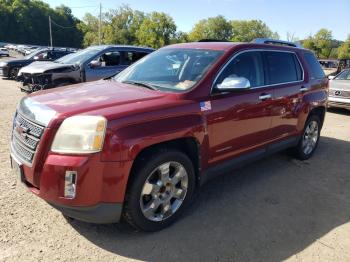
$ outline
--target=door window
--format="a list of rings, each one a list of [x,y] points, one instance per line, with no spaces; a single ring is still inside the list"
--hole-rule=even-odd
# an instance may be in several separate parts
[[[260,51],[253,51],[251,52],[246,52],[239,55],[230,62],[222,72],[219,76],[216,82],[215,86],[221,84],[227,78],[234,78],[238,77],[247,79],[250,83],[249,87],[256,87],[264,85],[264,72],[263,67],[262,56]]]
[[[137,61],[149,53],[142,52],[128,51],[126,52],[124,52],[124,65],[130,65]]]
[[[295,54],[288,52],[266,51],[265,56],[267,64],[268,80],[269,85],[285,83],[292,82],[301,81],[303,77],[302,74],[302,70],[300,64],[297,59]]]
[[[101,63],[101,66],[99,67],[107,67],[116,66],[120,65],[121,61],[121,57],[120,52],[115,51],[113,52],[107,52],[103,54],[97,59],[95,59]]]
[[[304,56],[306,62],[309,68],[310,72],[310,78],[313,79],[321,79],[325,77],[324,71],[322,69],[319,62],[318,61],[315,56],[311,53],[305,53]]]

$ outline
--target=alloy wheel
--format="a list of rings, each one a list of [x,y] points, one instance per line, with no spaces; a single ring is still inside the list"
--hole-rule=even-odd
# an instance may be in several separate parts
[[[143,215],[149,220],[156,222],[162,221],[172,216],[180,207],[185,199],[188,188],[188,175],[186,170],[183,165],[177,162],[167,162],[160,165],[152,171],[146,180],[143,186],[140,197],[140,205]]]
[[[319,136],[319,130],[318,123],[315,121],[310,121],[307,126],[304,132],[302,144],[302,149],[304,153],[304,154],[308,155],[312,153],[312,152],[316,146]]]

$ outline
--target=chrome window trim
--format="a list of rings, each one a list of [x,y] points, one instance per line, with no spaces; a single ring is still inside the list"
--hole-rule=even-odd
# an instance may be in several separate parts
[[[294,55],[296,57],[302,71],[302,80],[288,82],[284,82],[268,85],[258,86],[247,89],[253,90],[251,89],[256,89],[275,86],[280,85],[296,83],[303,83],[305,80],[305,73],[304,68],[296,52],[292,51],[283,50],[265,49],[251,49],[249,50],[244,50],[237,53],[232,56],[224,65],[219,71],[216,75],[213,82],[211,86],[210,95],[215,95],[219,94],[228,93],[229,92],[216,93],[218,94],[213,93],[213,90],[216,82],[219,77],[229,64],[238,56],[244,53],[251,52],[258,52],[256,51],[263,52],[273,52],[290,53]]]

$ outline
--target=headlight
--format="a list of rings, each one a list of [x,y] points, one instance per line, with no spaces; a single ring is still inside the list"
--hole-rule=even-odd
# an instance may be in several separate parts
[[[4,67],[8,65],[7,64],[6,62],[0,62],[0,67]]]
[[[53,152],[62,153],[92,153],[101,151],[103,145],[106,128],[107,121],[104,117],[100,116],[73,116],[65,119],[59,128],[54,139],[51,149]]]

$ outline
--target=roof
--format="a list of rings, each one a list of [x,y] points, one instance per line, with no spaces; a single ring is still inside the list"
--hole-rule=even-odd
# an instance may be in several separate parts
[[[136,49],[147,50],[154,51],[155,49],[148,47],[144,47],[128,45],[96,45],[94,46],[90,46],[87,48],[93,49],[97,49],[101,50],[109,48],[121,48]]]
[[[240,44],[242,44],[243,43],[231,42],[191,42],[189,43],[185,43],[175,44],[164,47],[165,48],[182,48],[187,49],[185,48],[194,49],[202,49],[217,50],[221,50],[223,51],[231,49],[231,48]]]
[[[239,46],[251,49],[257,48],[260,49],[271,49],[288,50],[292,50],[301,49],[298,47],[286,46],[274,44],[255,43],[249,42],[192,42],[190,43],[183,43],[171,45],[165,47],[163,48],[168,48],[199,49],[215,50],[222,51],[227,51]]]

